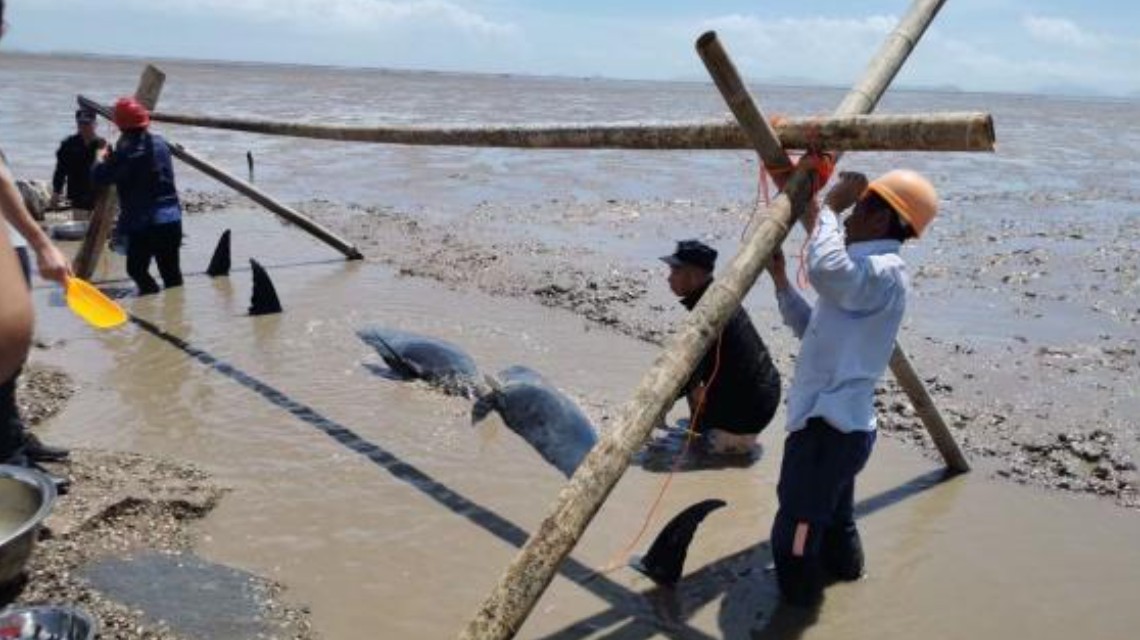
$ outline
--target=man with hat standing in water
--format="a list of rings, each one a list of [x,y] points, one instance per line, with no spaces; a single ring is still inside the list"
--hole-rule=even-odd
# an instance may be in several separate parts
[[[65,186],[67,198],[72,208],[89,213],[93,207],[95,194],[91,176],[91,169],[99,151],[106,146],[107,142],[96,134],[96,115],[94,111],[81,109],[75,112],[77,132],[62,141],[56,155],[57,160],[52,182],[53,192],[51,202],[51,207],[58,207],[61,203]]]
[[[156,262],[165,287],[169,289],[183,285],[179,254],[182,240],[182,211],[174,179],[171,151],[166,141],[160,136],[149,132],[150,112],[134,98],[124,97],[117,101],[114,108],[114,123],[123,132],[113,152],[105,151],[92,172],[93,181],[100,184],[115,184],[119,195],[120,213],[116,229],[117,238],[126,242],[126,269],[142,296],[157,293],[160,288],[149,272],[152,259]]]
[[[778,581],[785,602],[801,607],[819,604],[825,579],[855,580],[862,576],[864,557],[853,514],[854,480],[869,458],[876,436],[874,388],[888,365],[903,317],[909,282],[899,250],[904,241],[919,237],[937,213],[937,194],[928,180],[913,171],[895,170],[869,183],[861,173],[844,173],[828,195],[822,210],[803,219],[809,234],[806,258],[809,281],[819,297],[813,309],[789,283],[782,253],[776,252],[769,266],[783,320],[802,341],[788,400],[788,430],[778,488],[779,508],[773,525],[771,540]],[[838,215],[853,206],[853,212],[841,225]]]
[[[729,320],[717,340],[702,359],[685,388],[690,410],[691,422],[700,438],[697,445],[703,452],[718,455],[751,454],[758,434],[768,425],[777,410],[780,399],[780,377],[764,344],[745,310],[740,306]],[[698,240],[678,241],[675,253],[661,258],[670,268],[668,279],[669,287],[687,309],[692,310],[712,283],[717,251]]]

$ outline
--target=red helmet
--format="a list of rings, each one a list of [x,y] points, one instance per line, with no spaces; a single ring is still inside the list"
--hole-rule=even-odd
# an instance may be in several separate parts
[[[121,130],[139,129],[148,127],[150,123],[150,114],[146,107],[132,97],[123,97],[116,102],[114,108],[114,121],[117,127]]]

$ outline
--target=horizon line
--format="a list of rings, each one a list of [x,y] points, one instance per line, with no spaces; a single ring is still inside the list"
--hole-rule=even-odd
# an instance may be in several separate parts
[[[101,59],[105,60],[183,63],[294,68],[298,67],[350,71],[370,71],[407,74],[450,75],[616,82],[634,82],[684,84],[713,84],[712,79],[690,77],[654,78],[594,74],[588,75],[573,75],[569,74],[466,70],[322,63],[277,61],[246,59],[242,60],[161,55],[155,56],[121,53],[103,53],[61,49],[48,51],[20,49],[7,49],[2,55],[11,56]],[[1057,92],[1044,89],[1021,91],[966,89],[952,83],[943,85],[895,85],[890,90],[911,93],[930,93],[1017,96],[1039,96],[1065,98],[1079,98],[1110,101],[1140,101],[1140,92],[1128,94],[1109,94],[1089,91]],[[804,78],[784,79],[777,77],[760,78],[745,77],[749,83],[764,86],[787,88],[846,90],[849,86]]]

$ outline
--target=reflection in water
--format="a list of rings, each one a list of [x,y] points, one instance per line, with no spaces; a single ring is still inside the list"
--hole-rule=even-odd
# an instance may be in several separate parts
[[[198,423],[193,410],[183,392],[190,373],[191,362],[185,358],[154,350],[147,336],[139,332],[101,332],[96,334],[107,347],[114,363],[108,373],[113,388],[120,390],[119,400],[137,414],[139,424],[154,428],[163,429],[178,425],[177,438],[194,438]],[[139,299],[137,308],[151,310],[158,313],[165,324],[179,331],[186,331],[184,292],[180,287]],[[134,382],[146,378],[150,383],[145,390],[139,389]],[[208,393],[208,390],[196,389],[198,393]]]

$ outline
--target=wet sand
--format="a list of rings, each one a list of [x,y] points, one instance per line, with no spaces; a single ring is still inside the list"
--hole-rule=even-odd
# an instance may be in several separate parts
[[[119,594],[94,583],[87,572],[105,562],[118,562],[125,568],[134,568],[138,554],[151,554],[181,562],[150,580],[149,590],[178,583],[184,563],[190,562],[197,537],[194,526],[217,506],[225,491],[201,470],[185,464],[144,455],[77,448],[66,462],[45,464],[51,473],[72,480],[71,491],[57,498],[55,509],[45,522],[36,547],[23,578],[6,586],[0,596],[10,606],[68,605],[80,607],[99,623],[99,637],[129,640],[177,640],[194,636],[177,625],[138,607]],[[269,633],[261,637],[304,639],[312,637],[304,610],[287,604],[280,596],[282,586],[254,576],[244,576],[242,586],[253,594],[242,615],[253,621],[249,624]],[[29,428],[35,428],[61,411],[75,390],[71,378],[63,371],[38,364],[36,352],[20,378],[19,398],[21,414]],[[220,629],[234,616],[216,615]],[[225,568],[210,567],[206,578]],[[196,576],[199,589],[206,583],[201,576]],[[49,348],[41,342],[38,349]]]
[[[352,334],[360,324],[375,322],[435,335],[463,345],[489,370],[520,362],[536,367],[575,398],[604,430],[656,352],[654,342],[679,314],[664,294],[653,253],[636,262],[589,238],[660,235],[661,245],[692,206],[673,203],[647,228],[623,223],[629,202],[608,207],[566,206],[561,224],[582,238],[578,246],[535,239],[505,211],[485,210],[470,223],[435,224],[386,211],[305,202],[303,208],[353,235],[374,262],[347,263],[262,214],[236,208],[187,219],[186,271],[204,266],[221,229],[233,227],[235,266],[254,256],[268,266],[286,310],[284,315],[248,319],[249,274],[236,269],[229,279],[189,278],[185,289],[123,302],[139,320],[118,332],[94,334],[52,302],[50,291],[37,292],[43,339],[61,345],[43,354],[49,364],[66,367],[77,383],[77,397],[43,429],[49,442],[104,446],[173,457],[201,466],[233,491],[201,524],[200,554],[286,584],[288,599],[311,606],[315,630],[325,637],[449,637],[466,620],[563,483],[561,477],[513,434],[492,421],[477,430],[469,425],[470,404],[423,387],[380,379],[363,366],[379,359]],[[831,589],[821,617],[803,630],[803,637],[946,637],[1010,635],[1050,638],[1125,637],[1138,621],[1129,603],[1140,583],[1139,519],[1105,500],[1062,495],[1000,481],[987,470],[939,483],[936,463],[907,444],[914,430],[898,426],[902,438],[883,438],[858,492],[868,547],[869,579]],[[599,577],[591,571],[648,546],[649,538],[629,546],[663,476],[631,468],[519,636],[524,637],[784,637],[798,622],[777,609],[763,545],[774,509],[774,485],[781,438],[776,426],[763,436],[766,454],[753,468],[685,473],[676,478],[650,531],[691,502],[717,496],[730,504],[705,522],[690,552],[685,579],[675,594],[666,593],[626,568]],[[990,371],[1013,360],[1004,341],[961,337],[920,340],[937,318],[911,321],[913,350],[944,408],[959,407],[958,433],[976,453],[987,441],[989,414],[1021,429],[1019,404],[998,398]],[[793,352],[761,290],[748,301],[785,372]],[[1089,375],[1065,372],[1073,384],[1116,384],[1097,365]],[[1102,457],[1136,444],[1127,431],[1100,427],[1114,439]],[[711,216],[723,239],[740,223],[738,211]],[[1091,455],[1065,442],[1049,456]],[[953,344],[967,344],[985,357],[955,355]],[[887,391],[886,409],[912,422]],[[1025,362],[1036,367],[1035,344],[1024,344]],[[1000,472],[1008,458],[994,452],[992,472]],[[1022,448],[996,430],[991,442]],[[122,273],[113,262],[103,277]]]

